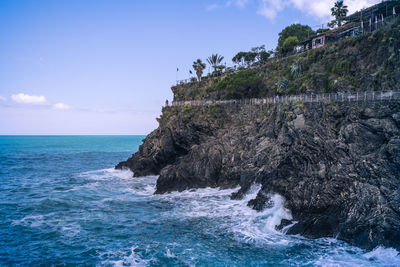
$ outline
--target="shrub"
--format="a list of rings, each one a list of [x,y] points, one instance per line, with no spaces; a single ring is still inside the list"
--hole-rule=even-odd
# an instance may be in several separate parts
[[[259,97],[261,89],[264,85],[262,79],[255,70],[243,70],[234,75],[226,77],[212,86],[211,90],[215,90],[219,92],[220,97],[224,99],[233,99],[250,98]]]
[[[349,62],[345,59],[341,59],[336,65],[334,71],[337,75],[344,75],[349,74],[350,70],[350,62]]]
[[[277,92],[281,94],[283,94],[286,90],[288,88],[289,82],[288,77],[287,79],[286,77],[281,80],[277,82],[276,87],[277,85]]]

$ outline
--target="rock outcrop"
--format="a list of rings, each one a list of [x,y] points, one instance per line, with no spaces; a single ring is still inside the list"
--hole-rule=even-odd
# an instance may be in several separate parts
[[[271,205],[270,194],[275,193],[282,195],[293,216],[293,221],[283,221],[280,227],[297,222],[288,230],[288,234],[300,234],[309,238],[334,237],[367,248],[372,248],[378,245],[400,248],[400,101],[317,103],[298,102],[275,105],[223,105],[168,107],[164,108],[157,129],[147,136],[138,152],[126,161],[118,164],[116,168],[130,168],[135,176],[158,175],[156,194],[195,188],[212,187],[230,188],[240,186],[239,190],[231,196],[235,199],[242,198],[254,182],[262,185],[257,197],[247,204],[258,211]],[[398,19],[381,30],[355,38],[351,38],[284,59],[274,59],[253,69],[210,76],[200,82],[179,85],[172,88],[174,100],[235,99],[273,96],[277,94],[305,94],[327,92],[396,90],[400,79],[400,24]],[[302,65],[300,75],[290,75],[293,63]],[[282,79],[287,80],[286,86],[277,86]]]
[[[388,102],[370,103],[300,103],[254,106],[169,107],[164,109],[159,128],[147,137],[137,153],[125,162],[118,164],[117,168],[129,168],[138,176],[153,174],[158,176],[156,194],[195,188],[212,187],[230,188],[240,186],[232,198],[241,198],[254,182],[263,185],[255,199],[247,204],[258,211],[268,206],[270,193],[278,193],[283,196],[296,224],[288,230],[288,234],[300,234],[309,238],[334,237],[367,248],[372,248],[378,245],[400,248],[400,103]]]

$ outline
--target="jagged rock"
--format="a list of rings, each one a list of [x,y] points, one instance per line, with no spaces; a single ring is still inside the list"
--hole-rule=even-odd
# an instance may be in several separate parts
[[[370,248],[380,245],[400,248],[400,144],[399,121],[400,103],[381,102],[380,105],[356,105],[352,103],[320,104],[289,105],[239,106],[233,105],[219,108],[216,115],[214,108],[200,107],[189,109],[170,107],[164,109],[159,128],[147,137],[137,153],[125,162],[118,164],[117,168],[129,168],[138,176],[152,174],[159,175],[156,194],[195,188],[213,187],[232,188],[240,185],[240,190],[231,195],[233,199],[241,199],[254,182],[263,185],[255,198],[248,203],[250,207],[260,210],[268,207],[270,193],[277,193],[283,196],[296,224],[288,230],[288,234],[300,234],[309,238],[335,237],[363,247]]]

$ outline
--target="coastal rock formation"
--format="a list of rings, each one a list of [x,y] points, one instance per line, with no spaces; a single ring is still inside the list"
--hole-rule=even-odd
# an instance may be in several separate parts
[[[300,234],[309,238],[334,237],[367,248],[372,248],[378,245],[400,248],[400,103],[386,101],[373,103],[298,103],[274,105],[243,105],[200,107],[164,107],[159,128],[147,136],[138,152],[125,162],[118,164],[117,168],[129,168],[138,176],[153,174],[159,176],[156,193],[158,194],[195,188],[212,187],[230,188],[240,186],[239,190],[231,196],[235,199],[242,198],[253,183],[260,183],[262,187],[255,199],[249,201],[248,206],[260,211],[270,204],[270,194],[277,193],[283,196],[296,224],[288,230],[288,234]]]
[[[147,136],[138,152],[126,161],[118,164],[117,168],[128,168],[134,172],[134,176],[158,175],[156,194],[204,187],[241,188],[231,196],[234,200],[242,198],[255,182],[262,185],[256,197],[247,204],[258,211],[271,206],[271,195],[277,193],[283,196],[293,216],[293,221],[283,220],[278,229],[293,223],[287,234],[300,234],[309,238],[334,237],[368,249],[380,245],[400,248],[400,101],[367,101],[323,103],[304,103],[300,101],[289,103],[255,105],[234,103],[221,105],[194,106],[186,105],[163,108],[158,128]],[[351,38],[300,54],[282,59],[275,58],[264,64],[250,69],[208,76],[200,82],[177,85],[172,88],[175,101],[262,98],[276,95],[305,94],[329,92],[396,90],[400,81],[400,24],[398,20],[381,30],[355,38]],[[291,64],[300,64],[303,70],[297,75],[291,75]],[[286,81],[283,86],[277,86],[282,80]]]

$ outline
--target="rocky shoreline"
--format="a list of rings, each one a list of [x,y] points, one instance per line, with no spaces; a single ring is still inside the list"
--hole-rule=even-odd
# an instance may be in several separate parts
[[[240,190],[232,195],[233,199],[241,199],[253,183],[260,183],[262,187],[256,198],[248,202],[249,206],[257,210],[261,210],[271,205],[269,196],[275,192],[286,198],[286,205],[291,211],[296,224],[288,230],[288,234],[300,234],[308,238],[334,237],[365,248],[372,248],[380,245],[400,248],[400,103],[386,101],[378,103],[291,103],[258,107],[247,105],[199,107],[165,107],[159,120],[160,126],[146,137],[138,152],[126,161],[118,164],[116,169],[128,168],[134,172],[134,176],[159,175],[156,194],[198,188],[211,187],[232,188],[240,185]],[[284,220],[280,227],[293,222]]]

